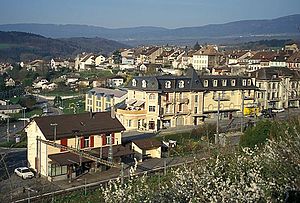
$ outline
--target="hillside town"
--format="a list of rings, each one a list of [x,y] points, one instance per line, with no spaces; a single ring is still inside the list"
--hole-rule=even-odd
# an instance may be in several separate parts
[[[241,50],[205,44],[201,45],[197,42],[193,47],[183,46],[141,46],[133,48],[117,50],[110,55],[95,53],[82,53],[73,58],[53,58],[49,61],[41,59],[0,64],[1,131],[0,143],[17,144],[21,142],[26,150],[26,160],[12,164],[8,169],[12,170],[17,166],[28,167],[35,177],[46,181],[45,185],[56,184],[64,188],[83,185],[82,180],[93,182],[102,181],[106,178],[125,177],[138,167],[141,173],[154,171],[183,164],[190,161],[192,157],[185,155],[190,152],[181,138],[168,136],[180,132],[188,132],[185,136],[191,136],[198,128],[210,126],[209,132],[194,143],[208,143],[207,151],[216,146],[236,146],[243,132],[261,120],[285,119],[300,112],[300,53],[299,46],[296,42],[272,49],[264,50]],[[27,179],[23,168],[19,168],[17,172],[23,179]],[[171,157],[176,158],[176,163],[165,162]],[[27,191],[25,183],[20,181],[23,189]],[[176,150],[181,147],[180,153]],[[0,169],[1,174],[6,172]]]

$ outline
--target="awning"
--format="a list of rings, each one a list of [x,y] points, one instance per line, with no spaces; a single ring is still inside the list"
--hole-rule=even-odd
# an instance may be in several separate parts
[[[125,147],[121,145],[114,145],[112,146],[113,152],[113,157],[119,157],[126,156],[134,154],[134,152],[133,151],[128,148],[130,147]],[[106,159],[107,157],[108,159],[109,147],[110,146],[104,146],[106,147],[102,147],[102,158]],[[101,149],[98,147],[99,148],[95,148],[90,151],[90,154],[97,157],[100,157],[100,153]]]
[[[68,152],[64,153],[53,154],[48,156],[52,161],[62,166],[64,165],[79,164],[80,164],[80,159],[79,155],[78,155]],[[92,161],[83,157],[82,158],[82,163],[88,162]]]
[[[145,103],[144,101],[138,100],[134,105],[134,106],[139,107]]]
[[[138,100],[134,99],[130,99],[126,101],[126,104],[131,105],[132,105]]]

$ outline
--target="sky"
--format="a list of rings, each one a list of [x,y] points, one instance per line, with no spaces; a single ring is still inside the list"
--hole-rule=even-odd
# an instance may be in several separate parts
[[[0,0],[0,24],[29,23],[69,24],[75,24],[92,25],[113,28],[117,28],[143,26],[156,26],[170,28],[197,26],[223,23],[241,20],[264,19],[271,19],[294,14],[300,13],[300,0]]]

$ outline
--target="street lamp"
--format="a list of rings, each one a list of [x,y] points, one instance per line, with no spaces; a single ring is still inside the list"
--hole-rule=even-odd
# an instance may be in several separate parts
[[[22,108],[23,112],[23,123],[24,129],[26,124],[25,118],[25,115],[26,107],[24,107]]]
[[[56,141],[57,129],[57,125],[59,124],[55,123],[51,123],[50,126],[54,126],[54,143]]]

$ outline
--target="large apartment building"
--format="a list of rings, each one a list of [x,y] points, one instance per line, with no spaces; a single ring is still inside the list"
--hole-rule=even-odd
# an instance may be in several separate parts
[[[252,76],[255,80],[256,85],[261,91],[256,92],[256,96],[258,104],[262,109],[275,108],[279,109],[283,108],[294,107],[299,107],[300,95],[300,72],[296,70],[291,70],[287,68],[277,67],[271,68],[263,68],[253,73]]]
[[[126,101],[126,107],[122,109],[117,109],[117,116],[127,130],[151,130],[155,131],[163,128],[187,125],[198,125],[206,118],[215,118],[218,111],[218,102],[219,104],[219,111],[222,117],[227,117],[231,118],[237,115],[237,112],[242,112],[242,102],[245,106],[254,104],[254,95],[256,88],[253,84],[251,78],[247,77],[223,76],[198,76],[194,68],[189,68],[184,76],[173,76],[169,75],[159,76],[135,77],[129,82],[128,89],[128,98]]]

